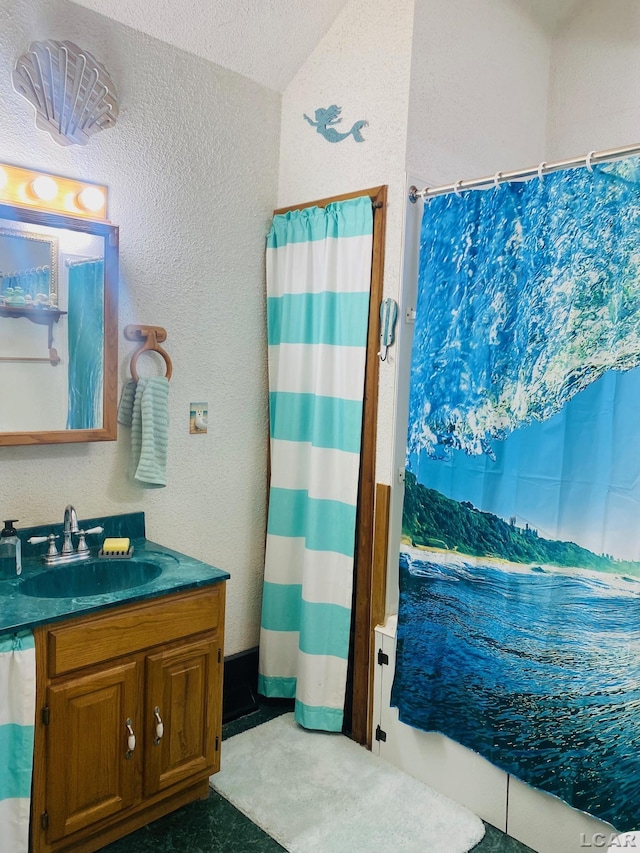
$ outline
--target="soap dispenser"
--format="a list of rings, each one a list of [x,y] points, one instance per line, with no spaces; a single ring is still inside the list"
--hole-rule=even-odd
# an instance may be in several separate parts
[[[18,522],[15,520],[4,520],[4,527],[0,533],[0,570],[4,569],[10,575],[15,574],[20,575],[22,570],[21,555],[21,542],[13,525]]]

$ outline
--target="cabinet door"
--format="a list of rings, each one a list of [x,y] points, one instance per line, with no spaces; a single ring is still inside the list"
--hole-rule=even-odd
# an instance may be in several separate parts
[[[136,780],[140,773],[139,752],[130,753],[127,720],[137,735],[139,681],[140,663],[133,661],[102,669],[98,672],[50,686],[48,691],[49,723],[47,734],[47,781],[46,802],[49,818],[48,841],[54,841],[128,808],[136,797]]]
[[[219,744],[221,732],[221,693],[222,671],[220,642],[214,638],[207,638],[146,656],[145,747],[144,795],[154,794],[190,777],[201,779],[219,770]],[[162,720],[162,736],[158,737],[158,717]]]

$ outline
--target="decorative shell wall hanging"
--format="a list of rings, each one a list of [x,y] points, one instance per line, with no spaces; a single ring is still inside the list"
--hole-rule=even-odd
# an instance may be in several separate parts
[[[36,126],[49,133],[53,140],[61,145],[86,144],[95,133],[114,126],[118,113],[118,104],[114,85],[106,69],[88,52],[69,41],[49,40],[31,43],[27,52],[18,58],[12,77],[14,89],[31,103],[36,112]]]

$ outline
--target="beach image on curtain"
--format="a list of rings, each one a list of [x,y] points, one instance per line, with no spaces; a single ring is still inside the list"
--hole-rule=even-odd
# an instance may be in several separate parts
[[[500,768],[625,831],[640,827],[640,751],[637,746],[640,690],[640,160],[630,159],[593,169],[575,169],[487,191],[437,197],[425,204],[421,237],[418,306],[412,355],[406,484],[401,552],[398,651],[392,698],[402,721],[426,731],[438,731],[481,754]]]
[[[260,643],[259,692],[267,697],[295,698],[295,720],[306,728],[333,731],[342,729],[351,618],[354,556],[370,288],[373,223],[371,202],[368,196],[276,215],[267,241],[267,309],[269,360],[271,471]]]
[[[34,740],[35,700],[35,648],[33,635],[29,631],[0,637],[0,755],[2,759],[0,763],[0,853],[29,853],[30,804]]]

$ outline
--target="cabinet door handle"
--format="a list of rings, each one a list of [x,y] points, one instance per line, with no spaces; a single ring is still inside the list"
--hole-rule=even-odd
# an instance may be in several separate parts
[[[128,733],[127,744],[128,748],[125,754],[126,759],[130,759],[135,749],[136,743],[136,738],[132,726],[132,722],[131,718],[127,718],[126,722],[126,726]]]
[[[160,710],[157,705],[154,709],[154,715],[156,722],[156,736],[154,740],[154,746],[158,746],[163,736],[164,730],[163,722],[160,714]]]

